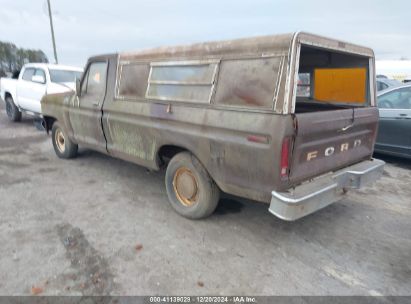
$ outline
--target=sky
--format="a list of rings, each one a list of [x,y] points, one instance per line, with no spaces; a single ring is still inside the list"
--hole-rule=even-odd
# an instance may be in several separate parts
[[[288,0],[209,0],[205,1],[187,0],[50,0],[52,7],[59,63],[80,66],[84,66],[89,56],[100,54],[141,49],[167,45],[172,45],[264,35],[286,33],[302,30],[363,45],[373,48],[378,60],[406,58],[411,60],[411,0]],[[44,50],[50,61],[54,61],[46,0],[0,0],[0,40],[11,42],[20,47],[39,49]]]

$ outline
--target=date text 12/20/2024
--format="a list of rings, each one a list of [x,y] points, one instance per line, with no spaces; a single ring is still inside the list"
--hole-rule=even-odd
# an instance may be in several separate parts
[[[228,297],[224,296],[198,296],[194,297],[186,296],[156,296],[154,297],[150,297],[149,300],[150,303],[258,303],[255,297],[243,296],[232,296]]]

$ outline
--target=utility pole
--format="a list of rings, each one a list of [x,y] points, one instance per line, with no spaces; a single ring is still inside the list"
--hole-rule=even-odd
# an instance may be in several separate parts
[[[48,6],[49,18],[50,22],[51,32],[53,47],[54,52],[55,64],[58,64],[57,52],[56,47],[54,31],[53,25],[52,14],[50,2],[50,0],[47,0]]]

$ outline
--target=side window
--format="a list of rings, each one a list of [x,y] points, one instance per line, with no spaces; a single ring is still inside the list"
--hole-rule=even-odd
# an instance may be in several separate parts
[[[22,79],[28,81],[32,81],[32,76],[34,75],[35,71],[35,69],[33,68],[26,68],[22,77]]]
[[[311,95],[310,89],[311,85],[311,74],[309,73],[300,73],[298,74],[297,93],[297,97],[310,97]]]
[[[380,108],[397,109],[411,109],[411,87],[407,87],[409,88],[404,88],[395,90],[385,94],[378,97],[378,107]]]
[[[176,63],[152,63],[151,70],[146,97],[150,98],[163,100],[182,101],[198,103],[210,103],[210,101],[214,85],[217,63],[192,63],[188,62]]]
[[[107,62],[94,62],[88,67],[87,74],[82,84],[81,93],[82,91],[81,97],[89,97],[96,100],[99,100],[103,98],[105,94],[106,86]]]
[[[32,76],[42,76],[44,80],[44,84],[46,80],[46,76],[44,70],[40,69],[36,69],[34,75]]]
[[[269,58],[225,60],[221,61],[218,83],[215,98],[215,103],[221,105],[236,106],[256,108],[271,108],[273,105],[274,95],[281,59],[280,57],[273,57]]]

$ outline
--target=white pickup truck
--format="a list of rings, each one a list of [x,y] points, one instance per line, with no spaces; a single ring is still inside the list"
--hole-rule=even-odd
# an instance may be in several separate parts
[[[0,96],[6,105],[6,113],[10,120],[15,121],[20,121],[22,116],[22,112],[35,116],[41,117],[41,106],[40,102],[44,95],[54,93],[64,92],[70,89],[75,89],[75,84],[76,78],[80,80],[83,70],[82,68],[66,66],[38,63],[31,63],[24,65],[19,75],[18,79],[0,78]]]

